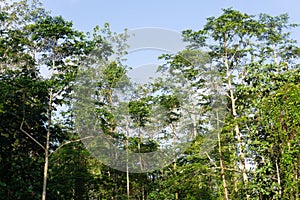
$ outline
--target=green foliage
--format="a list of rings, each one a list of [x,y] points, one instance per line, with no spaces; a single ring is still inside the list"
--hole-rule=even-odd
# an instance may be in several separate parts
[[[147,99],[139,99],[141,100],[131,101],[130,101],[128,106],[129,112],[130,115],[134,122],[138,124],[136,125],[143,127],[149,120],[149,118],[151,110],[151,105],[148,104]]]
[[[297,178],[299,175],[299,133],[299,85],[295,85],[292,83],[285,85],[276,91],[276,93],[263,99],[263,100],[259,106],[260,110],[257,116],[257,131],[253,132],[253,148],[256,154],[255,159],[258,164],[258,168],[254,173],[254,181],[260,183],[259,186],[253,184],[253,190],[258,190],[257,194],[260,198],[271,199],[272,195],[276,199],[297,199],[299,192],[299,182]]]
[[[6,199],[25,199],[40,195],[40,180],[36,177],[42,177],[41,165],[43,161],[43,150],[38,146],[20,130],[21,123],[25,120],[25,126],[22,128],[27,131],[41,143],[45,143],[45,139],[41,136],[46,131],[43,125],[46,119],[46,118],[43,114],[46,110],[47,95],[46,84],[45,82],[37,78],[31,77],[29,70],[23,70],[21,71],[10,71],[5,74],[1,74],[0,78],[1,80],[0,84],[1,92],[0,101],[3,106],[0,115],[1,119],[0,128],[0,141],[1,145],[0,165],[1,183],[0,196]]]
[[[190,43],[187,49],[175,55],[165,54],[159,57],[166,62],[157,70],[165,75],[152,84],[139,87],[132,94],[136,99],[124,104],[124,112],[129,116],[117,116],[114,109],[115,90],[125,91],[134,87],[126,75],[129,68],[123,64],[122,56],[126,54],[126,44],[127,34],[116,34],[110,30],[109,24],[105,24],[103,29],[96,25],[93,34],[80,32],[74,28],[72,22],[66,21],[63,17],[50,15],[37,0],[16,1],[9,4],[1,0],[0,21],[0,155],[0,199],[40,199],[43,182],[43,171],[45,156],[46,134],[50,131],[50,146],[47,150],[50,154],[47,199],[127,199],[126,182],[130,187],[130,199],[225,199],[223,182],[227,182],[228,199],[299,199],[300,153],[300,93],[299,48],[294,40],[290,38],[290,29],[297,27],[297,24],[290,24],[288,15],[271,16],[266,14],[249,15],[230,8],[224,9],[220,16],[208,18],[203,28],[197,31],[189,30],[183,31],[184,40]],[[105,166],[90,155],[83,145],[74,128],[74,113],[70,110],[59,111],[58,106],[72,107],[72,94],[79,66],[84,62],[89,67],[93,65],[103,66],[101,72],[89,71],[101,74],[101,78],[96,85],[97,90],[94,95],[82,90],[83,95],[95,96],[94,110],[101,130],[110,137],[122,148],[141,153],[152,152],[162,147],[153,138],[142,138],[141,130],[154,122],[152,116],[162,113],[153,113],[153,109],[158,107],[164,111],[164,124],[172,130],[166,139],[175,139],[174,131],[182,119],[186,127],[193,127],[194,141],[181,157],[165,168],[150,173],[136,174],[127,174]],[[246,183],[241,172],[241,150],[253,163],[252,169],[247,170],[248,183]],[[133,136],[117,129],[119,123],[127,123],[125,117],[129,117],[133,122],[130,128],[135,130],[138,134]],[[223,99],[215,96],[228,96],[228,113],[220,118],[216,118],[223,104]],[[234,133],[238,124],[241,135],[241,142]],[[117,57],[114,62],[108,62],[108,57],[114,53]],[[51,75],[46,77],[40,72],[48,69]],[[215,138],[215,132],[219,133],[220,138]],[[185,120],[182,113],[188,113]],[[79,84],[85,84],[84,79]],[[221,162],[224,171],[222,175]]]
[[[274,139],[272,143],[264,141],[265,137],[260,139],[261,132],[261,128],[257,125],[265,120],[269,123],[268,116],[273,115],[269,113],[260,118],[253,117],[262,110],[267,109],[273,111],[272,107],[268,106],[261,107],[262,101],[267,98],[288,83],[298,83],[299,79],[298,64],[295,64],[298,55],[295,41],[291,39],[289,29],[298,26],[295,24],[289,24],[287,15],[285,14],[275,17],[264,14],[257,16],[247,15],[231,8],[223,10],[222,16],[208,18],[205,27],[198,31],[187,30],[183,32],[185,40],[191,43],[190,48],[206,47],[213,62],[220,73],[227,88],[227,95],[229,98],[228,105],[231,116],[228,115],[222,129],[221,136],[225,141],[221,139],[222,147],[222,152],[226,168],[238,169],[237,163],[243,164],[243,158],[236,160],[245,151],[247,157],[254,157],[254,164],[258,164],[254,170],[247,172],[249,178],[253,182],[250,187],[244,177],[245,186],[237,188],[237,174],[230,172],[226,173],[227,181],[235,186],[229,190],[232,198],[249,198],[248,191],[252,187],[251,193],[259,199],[274,198],[282,198],[283,192],[280,188],[284,181],[284,175],[282,168],[276,169],[275,164],[280,165],[279,158],[282,144],[272,136],[269,137]],[[266,145],[274,151],[274,157],[268,159],[259,149]],[[240,140],[238,134],[234,138],[231,133],[234,131],[243,133]],[[265,166],[259,164],[258,158],[263,158]],[[213,160],[219,160],[217,153],[216,155],[211,155]],[[279,134],[278,129],[269,131],[274,134]],[[284,160],[291,160],[290,155]],[[275,142],[278,146],[278,148],[273,147]],[[254,179],[259,174],[260,179]],[[265,196],[255,195],[259,193]],[[236,193],[240,197],[234,197]],[[278,117],[274,123],[279,121]],[[292,169],[291,165],[287,168]],[[239,131],[235,128],[238,126]],[[246,145],[241,148],[242,144]],[[238,188],[239,192],[235,193]]]

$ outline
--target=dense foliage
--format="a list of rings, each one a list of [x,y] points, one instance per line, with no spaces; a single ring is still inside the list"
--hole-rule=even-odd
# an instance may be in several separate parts
[[[153,113],[152,108],[158,105],[167,111],[163,123],[171,132],[164,137],[172,141],[175,137],[173,130],[177,129],[178,121],[183,120],[187,127],[192,127],[194,139],[191,146],[176,160],[165,168],[147,173],[132,173],[119,171],[106,166],[93,157],[85,147],[74,125],[74,114],[72,108],[74,85],[79,66],[87,60],[94,64],[105,64],[102,77],[97,84],[98,91],[94,94],[89,94],[97,97],[94,110],[101,130],[124,150],[135,152],[152,152],[161,146],[151,138],[143,138],[141,134],[133,136],[118,130],[118,120],[113,111],[113,93],[121,79],[126,86],[131,88],[129,79],[126,75],[130,68],[122,63],[122,56],[126,54],[126,44],[127,34],[114,34],[106,23],[102,29],[96,26],[93,33],[85,33],[74,28],[71,22],[67,21],[60,16],[53,16],[45,10],[38,0],[25,0],[9,3],[1,0],[0,9],[0,195],[0,199],[6,200],[27,199],[147,199],[151,200],[166,199],[208,199],[244,199],[271,200],[275,199],[300,200],[300,72],[299,61],[300,51],[296,41],[290,38],[290,30],[298,25],[289,23],[288,15],[272,16],[265,14],[254,16],[231,9],[224,9],[222,15],[208,18],[203,28],[197,31],[187,30],[183,31],[183,39],[189,43],[188,47],[177,55],[165,54],[160,57],[166,63],[157,69],[166,75],[153,82],[137,89],[135,95],[140,96],[137,100],[129,102],[127,107],[129,118],[133,121],[132,128],[139,130],[151,123]],[[119,57],[113,62],[108,64],[107,59],[114,51]],[[187,119],[181,119],[181,108],[190,114]],[[175,82],[183,87],[177,88],[171,87],[170,82]],[[120,49],[113,49],[113,41]],[[181,102],[189,102],[186,107]],[[94,52],[96,57],[90,56]]]

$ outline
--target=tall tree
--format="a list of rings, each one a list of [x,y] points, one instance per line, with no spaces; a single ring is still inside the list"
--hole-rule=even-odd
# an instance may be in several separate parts
[[[202,30],[194,32],[190,30],[184,31],[187,40],[192,42],[192,46],[199,47],[205,47],[209,49],[209,53],[212,58],[213,62],[223,74],[224,80],[224,84],[226,84],[227,94],[230,106],[229,110],[234,121],[232,121],[236,139],[238,156],[244,185],[247,186],[248,182],[248,175],[246,169],[245,145],[246,141],[242,133],[241,118],[242,112],[238,110],[237,101],[239,100],[235,89],[239,84],[243,78],[245,65],[249,63],[248,58],[251,51],[250,41],[253,41],[257,35],[260,24],[256,22],[252,16],[240,12],[232,9],[223,9],[223,14],[218,17],[211,17],[207,19],[207,22]],[[211,40],[213,44],[207,44],[206,41],[208,41]],[[249,199],[249,195],[247,195],[247,199]]]
[[[264,124],[266,119],[270,119],[273,113],[269,111],[269,116],[265,113],[264,117],[259,117],[265,109],[262,105],[267,101],[273,101],[275,97],[271,97],[276,93],[290,84],[297,84],[299,81],[299,66],[296,61],[299,55],[297,46],[295,40],[291,39],[290,34],[290,29],[296,27],[298,24],[290,24],[288,15],[284,14],[277,16],[270,16],[266,14],[261,14],[258,19],[263,26],[261,35],[258,39],[258,45],[256,45],[256,55],[248,69],[248,75],[245,80],[246,86],[238,89],[240,94],[244,97],[246,103],[245,109],[248,109],[251,117],[248,118],[248,127],[250,138],[250,147],[253,152],[253,159],[257,162],[257,167],[253,174],[255,177],[253,184],[253,190],[259,190],[259,198],[287,198],[283,196],[285,189],[290,187],[283,184],[284,181],[283,172],[286,167],[282,167],[281,163],[283,155],[283,150],[278,150],[286,148],[284,142],[280,148],[276,150],[272,147],[271,151],[270,146],[276,146],[280,141],[269,141],[269,137],[273,138],[273,134],[283,137],[284,133],[280,131],[264,131],[264,127],[258,124]],[[257,184],[258,179],[262,180],[261,184]],[[272,110],[276,107],[269,106]],[[289,198],[298,198],[290,196]],[[268,151],[272,152],[269,155]],[[286,103],[281,102],[282,105]],[[262,177],[269,177],[268,179]],[[292,168],[290,166],[286,168]]]
[[[72,28],[72,23],[66,21],[61,17],[46,16],[46,17],[39,20],[34,24],[27,26],[28,30],[32,33],[31,37],[35,44],[38,48],[36,53],[40,53],[41,58],[39,64],[43,64],[47,66],[50,71],[50,77],[48,80],[49,85],[48,90],[48,107],[46,115],[47,119],[45,122],[47,128],[46,141],[44,148],[45,152],[45,159],[43,183],[43,190],[42,199],[45,200],[46,198],[47,181],[50,151],[51,135],[54,128],[54,112],[57,106],[62,104],[64,100],[63,98],[67,96],[70,92],[69,87],[70,87],[69,83],[73,80],[76,74],[76,68],[78,67],[77,56],[82,55],[83,53],[83,33],[76,31]]]

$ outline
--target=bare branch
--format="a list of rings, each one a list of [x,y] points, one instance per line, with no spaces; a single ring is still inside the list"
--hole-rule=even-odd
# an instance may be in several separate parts
[[[229,94],[228,93],[224,94],[229,98],[231,98]]]
[[[23,129],[24,119],[23,120],[20,126],[20,130],[30,138],[44,150],[45,150],[45,147],[39,142],[34,138],[26,131]]]
[[[236,55],[237,52],[239,47],[240,47],[241,43],[241,40],[239,43],[235,48],[234,53],[229,61],[230,63],[235,59]]]
[[[205,152],[206,155],[212,164],[214,165],[215,169],[221,169],[221,167],[218,167],[213,159],[209,156],[207,152]],[[224,170],[229,171],[238,172],[236,173],[241,173],[241,171],[235,169],[229,168],[224,168]]]
[[[241,171],[234,169],[228,168],[224,168],[224,170],[229,171],[237,172],[238,173],[243,173]],[[218,166],[218,168],[219,168],[219,167]]]
[[[55,148],[55,151],[51,152],[49,156],[50,156],[55,153],[64,146],[68,144],[77,142],[91,138],[95,137],[93,136],[88,136],[84,138],[82,138],[75,140],[68,141],[59,146],[56,150]]]
[[[207,154],[209,153],[205,152],[206,155],[212,164],[217,168],[218,168],[215,162],[215,160],[214,162],[212,158],[211,160],[211,157]]]

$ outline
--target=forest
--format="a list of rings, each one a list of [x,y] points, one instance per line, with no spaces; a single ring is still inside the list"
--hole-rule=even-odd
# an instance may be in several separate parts
[[[60,16],[54,16],[37,0],[18,0],[11,2],[0,0],[0,196],[0,200],[24,200],[31,199],[54,200],[58,199],[75,200],[117,199],[150,200],[300,200],[300,47],[290,33],[299,25],[289,21],[288,13],[274,16],[263,13],[252,15],[230,8],[224,8],[221,15],[207,18],[205,25],[197,30],[182,30],[182,39],[187,45],[185,49],[175,54],[162,54],[158,59],[164,63],[156,69],[162,75],[147,84],[135,85],[126,74],[135,66],[127,66],[123,58],[127,53],[127,32],[117,33],[111,30],[109,23],[95,26],[93,32],[84,32],[74,28],[73,23]],[[154,157],[145,162],[145,155],[152,152],[165,152],[170,161],[160,167],[156,167],[165,161]],[[134,97],[124,102],[115,100],[119,96]],[[109,57],[113,54],[117,55],[112,62]],[[146,170],[152,166],[156,166],[155,170]],[[189,145],[181,145],[187,140]],[[119,161],[125,165],[118,167]]]

